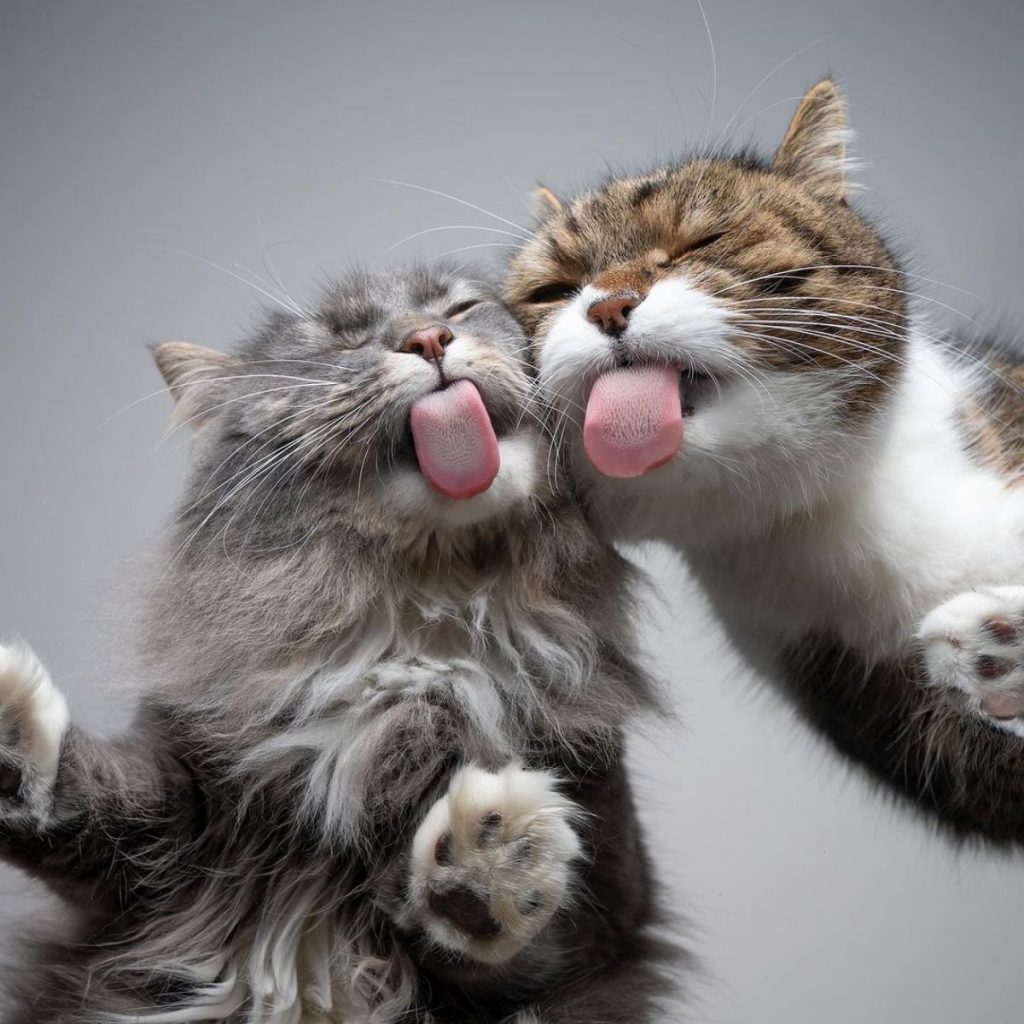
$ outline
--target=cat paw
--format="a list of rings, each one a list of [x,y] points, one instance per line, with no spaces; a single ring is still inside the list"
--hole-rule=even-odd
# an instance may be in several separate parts
[[[69,714],[65,700],[36,656],[26,645],[16,644],[0,645],[0,807],[10,810],[42,813],[48,803],[57,774],[62,740],[69,721]]]
[[[470,765],[453,777],[446,795],[433,806],[414,836],[409,890],[417,920],[438,944],[486,964],[499,964],[515,956],[543,929],[568,896],[572,875],[572,864],[583,852],[573,824],[580,812],[575,804],[558,793],[555,778],[547,772],[531,771],[512,765],[495,774]]]
[[[917,636],[923,642],[928,683],[937,687],[956,690],[965,695],[971,708],[992,725],[1024,738],[1024,586],[1003,586],[965,592],[942,604],[925,618]]]

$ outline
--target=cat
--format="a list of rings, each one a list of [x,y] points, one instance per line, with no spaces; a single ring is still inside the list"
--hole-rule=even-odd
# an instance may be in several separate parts
[[[1024,353],[1009,343],[970,338],[953,345],[941,340],[911,293],[910,280],[879,233],[850,203],[847,113],[840,91],[828,78],[806,92],[772,160],[750,154],[700,156],[632,177],[617,177],[566,202],[541,186],[538,229],[510,258],[505,297],[530,335],[540,381],[557,413],[566,461],[604,535],[619,540],[660,539],[682,553],[734,645],[843,753],[954,836],[1019,847],[1024,839]]]
[[[649,934],[660,919],[623,759],[623,728],[635,715],[658,710],[657,689],[634,658],[629,622],[638,575],[593,533],[571,492],[554,486],[520,331],[495,287],[449,266],[354,273],[330,287],[314,310],[273,314],[230,356],[187,343],[163,343],[153,352],[182,422],[194,426],[192,474],[145,617],[139,712],[129,733],[109,741],[93,737],[72,722],[64,699],[35,654],[19,644],[0,647],[0,854],[51,884],[80,914],[74,933],[38,950],[19,977],[19,1024],[87,1022],[510,1022],[536,1024],[650,1019],[672,954]]]

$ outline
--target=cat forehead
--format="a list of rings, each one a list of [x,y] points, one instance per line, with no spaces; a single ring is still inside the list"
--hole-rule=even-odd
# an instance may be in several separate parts
[[[791,186],[755,163],[695,160],[675,167],[663,168],[647,174],[611,179],[598,189],[587,191],[574,198],[562,212],[541,226],[540,233],[571,249],[573,239],[592,241],[610,229],[619,238],[659,237],[689,226],[724,228],[723,221],[736,219],[765,199],[766,192],[775,192],[780,200],[792,193]]]
[[[512,261],[510,294],[515,300],[517,282],[524,282],[535,274],[560,274],[571,280],[604,266],[665,250],[671,252],[678,243],[693,243],[710,234],[728,232],[733,238],[756,240],[772,239],[779,245],[804,241],[816,249],[825,237],[840,245],[860,238],[865,225],[856,223],[845,209],[828,209],[815,201],[797,183],[750,156],[726,160],[694,160],[641,175],[612,179],[599,188],[581,193],[544,221]]]
[[[475,296],[482,297],[487,290],[486,284],[454,270],[418,267],[378,272],[359,271],[333,282],[325,289],[321,303],[321,312],[355,324],[369,324],[397,314],[433,309],[443,304]]]

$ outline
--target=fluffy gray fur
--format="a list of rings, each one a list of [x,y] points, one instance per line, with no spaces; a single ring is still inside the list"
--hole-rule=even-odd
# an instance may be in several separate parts
[[[129,1020],[154,1022],[445,1021],[588,1022],[649,1019],[661,985],[661,958],[646,932],[655,920],[646,859],[622,762],[622,726],[656,701],[629,643],[632,573],[611,548],[597,541],[572,494],[557,486],[523,354],[524,338],[490,286],[447,268],[353,275],[331,288],[308,315],[275,313],[230,356],[175,343],[154,353],[183,418],[196,427],[193,472],[152,597],[144,641],[145,693],[131,733],[114,741],[95,740],[73,725],[64,731],[53,794],[25,805],[33,770],[13,738],[3,751],[6,810],[0,812],[0,851],[48,881],[80,911],[73,933],[39,950],[20,980],[21,1000],[6,1020],[30,1024]],[[460,764],[495,772],[513,763],[556,775],[584,856],[573,864],[573,887],[544,928],[510,959],[496,965],[439,945],[409,887],[411,837]],[[414,399],[459,377],[477,384],[500,440],[504,467],[488,493],[460,503],[433,493],[418,471],[407,422]],[[455,336],[438,364],[400,350],[411,329],[445,324]]]

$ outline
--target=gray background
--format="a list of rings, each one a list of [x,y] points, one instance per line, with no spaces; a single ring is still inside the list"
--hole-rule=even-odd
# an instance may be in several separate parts
[[[525,224],[524,195],[537,177],[568,189],[613,168],[651,162],[705,138],[713,90],[710,51],[699,9],[692,2],[447,3],[25,2],[0,4],[0,346],[0,631],[29,637],[70,692],[75,714],[99,730],[113,729],[126,713],[118,671],[133,569],[164,523],[182,477],[185,451],[177,438],[160,443],[170,411],[143,343],[172,337],[222,345],[244,331],[261,296],[211,264],[258,271],[267,252],[289,290],[306,297],[318,276],[353,259],[374,259],[410,233],[447,225],[508,226],[444,198],[370,180],[393,177],[450,193]],[[636,747],[647,821],[672,905],[687,914],[706,969],[688,1011],[694,1020],[722,1022],[1000,1022],[1018,1019],[1024,1001],[1022,864],[988,854],[957,852],[847,772],[733,663],[683,575],[658,555],[656,568],[670,595],[668,609],[649,613],[651,650],[673,681],[685,727],[658,731]],[[965,290],[931,289],[932,296],[972,315],[1024,322],[1020,275],[1024,154],[1020,49],[1024,19],[1020,2],[706,0],[719,66],[711,138],[731,121],[735,138],[775,142],[802,88],[830,69],[847,89],[869,190],[863,199],[902,244],[922,253],[920,272]],[[505,235],[458,228],[429,234],[398,247],[391,257],[512,241]],[[0,873],[0,931],[39,906],[40,895],[21,876]],[[496,246],[467,251],[468,256],[501,257]]]

